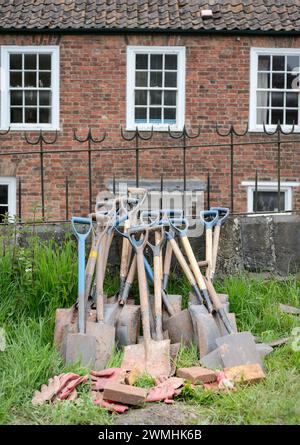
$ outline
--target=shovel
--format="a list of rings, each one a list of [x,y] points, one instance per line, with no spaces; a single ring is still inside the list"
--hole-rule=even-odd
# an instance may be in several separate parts
[[[206,306],[209,312],[211,313],[213,309],[212,305],[207,289],[205,282],[196,259],[187,236],[188,225],[188,221],[184,218],[180,219],[170,219],[170,224],[173,229],[180,238],[186,254],[188,258],[192,272],[193,272],[197,285],[201,292]],[[182,226],[182,228],[179,227]]]
[[[216,268],[217,256],[218,252],[219,240],[220,235],[221,227],[222,226],[229,215],[229,210],[228,208],[218,207],[211,207],[210,211],[217,211],[218,213],[218,218],[213,232],[212,253],[212,263],[210,272],[212,273],[210,275],[212,282],[214,277]]]
[[[136,368],[142,372],[146,372],[153,377],[157,377],[163,375],[169,375],[171,370],[170,361],[170,340],[155,341],[151,339],[150,330],[149,307],[147,284],[143,252],[148,240],[148,230],[146,229],[141,233],[139,239],[135,239],[133,228],[128,231],[130,241],[137,255],[137,261],[139,288],[141,310],[144,342],[140,344],[128,346],[124,347],[124,357],[121,368],[130,369]]]
[[[92,221],[90,218],[72,217],[72,228],[78,241],[78,329],[79,333],[68,333],[66,341],[66,363],[72,363],[79,360],[82,366],[94,367],[96,355],[96,340],[95,336],[86,333],[85,318],[86,317],[85,310],[85,241],[92,229]],[[75,224],[78,224],[88,229],[85,232],[81,233],[76,228]]]
[[[115,327],[109,324],[104,322],[104,305],[103,282],[103,270],[101,249],[99,249],[96,267],[96,322],[87,322],[86,333],[96,338],[96,352],[94,370],[101,370],[105,368],[112,354],[115,344]],[[99,246],[101,247],[101,242]]]

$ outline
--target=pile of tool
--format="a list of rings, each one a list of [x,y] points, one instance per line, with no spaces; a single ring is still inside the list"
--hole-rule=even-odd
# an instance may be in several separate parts
[[[105,368],[116,346],[125,348],[122,368],[139,370],[155,377],[172,374],[172,359],[176,346],[197,344],[201,364],[208,367],[219,368],[260,362],[257,346],[250,332],[237,333],[234,314],[229,314],[229,303],[226,295],[219,295],[215,290],[213,283],[216,268],[220,231],[229,213],[227,208],[214,208],[200,213],[200,220],[205,227],[206,249],[206,260],[198,263],[188,237],[188,223],[181,210],[164,209],[159,211],[146,211],[141,209],[148,193],[145,189],[131,188],[126,196],[116,198],[107,194],[98,197],[95,212],[87,218],[72,217],[72,227],[78,241],[78,301],[69,309],[57,309],[54,340],[64,359],[68,363],[80,360],[81,364],[97,371]],[[121,237],[120,285],[117,295],[110,297],[104,294],[104,281],[112,240],[115,235]],[[188,309],[182,310],[182,296],[168,294],[168,283],[171,267],[176,260],[191,286]],[[137,274],[140,300],[131,299],[131,287]],[[88,259],[85,265],[85,240],[92,233],[92,245]]]

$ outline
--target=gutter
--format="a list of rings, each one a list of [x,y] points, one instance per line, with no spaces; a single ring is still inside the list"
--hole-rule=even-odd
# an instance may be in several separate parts
[[[129,34],[167,34],[190,35],[218,35],[222,36],[227,35],[233,35],[237,36],[244,35],[282,36],[300,36],[300,30],[292,30],[288,31],[284,30],[241,30],[237,29],[229,30],[225,29],[221,30],[211,29],[190,29],[184,30],[176,28],[158,29],[132,28],[109,28],[111,29],[105,28],[67,28],[63,29],[57,28],[0,28],[0,34],[57,34],[66,35],[101,34],[106,35]]]

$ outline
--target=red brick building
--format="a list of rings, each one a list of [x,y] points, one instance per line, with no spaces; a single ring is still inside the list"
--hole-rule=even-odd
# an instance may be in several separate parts
[[[53,140],[57,131],[57,139],[53,145],[43,146],[52,153],[43,155],[45,218],[60,219],[65,217],[65,178],[69,179],[69,212],[88,212],[88,154],[78,150],[88,146],[73,140],[73,128],[83,138],[91,125],[96,139],[106,132],[105,141],[91,146],[103,151],[92,153],[92,197],[114,177],[135,180],[135,151],[121,150],[110,152],[106,148],[134,148],[135,141],[122,140],[120,129],[131,131],[137,127],[147,135],[153,129],[151,141],[139,141],[141,147],[151,147],[139,153],[140,180],[160,181],[162,173],[165,179],[183,180],[183,150],[152,149],[158,147],[181,146],[182,140],[171,139],[167,132],[169,126],[177,136],[185,124],[188,132],[195,133],[201,128],[200,137],[186,142],[194,147],[186,151],[186,176],[204,187],[209,171],[211,182],[211,204],[230,205],[231,173],[229,137],[218,136],[214,128],[217,121],[223,133],[233,124],[240,133],[249,124],[248,135],[233,138],[239,143],[234,148],[234,211],[253,211],[254,179],[257,170],[258,176],[259,204],[257,210],[273,210],[277,208],[278,166],[277,135],[268,136],[263,133],[263,122],[268,131],[274,131],[279,121],[284,132],[294,128],[295,135],[287,136],[281,134],[280,184],[281,188],[281,210],[300,210],[299,90],[298,75],[300,64],[300,1],[257,0],[253,1],[151,0],[77,0],[0,1],[1,90],[0,183],[0,213],[18,214],[19,203],[18,184],[21,179],[22,218],[30,218],[36,206],[40,214],[41,190],[40,156],[31,152],[39,150],[39,145],[29,145],[24,138],[24,131],[31,142],[37,141],[40,129],[48,142]]]

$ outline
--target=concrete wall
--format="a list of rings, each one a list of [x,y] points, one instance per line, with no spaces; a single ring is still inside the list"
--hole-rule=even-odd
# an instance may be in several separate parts
[[[245,217],[238,217],[229,219],[223,229],[221,238],[219,256],[218,269],[218,273],[222,275],[228,273],[235,273],[246,270],[252,272],[271,272],[285,275],[289,273],[296,273],[300,268],[300,216],[296,215],[276,215],[278,216]]]

